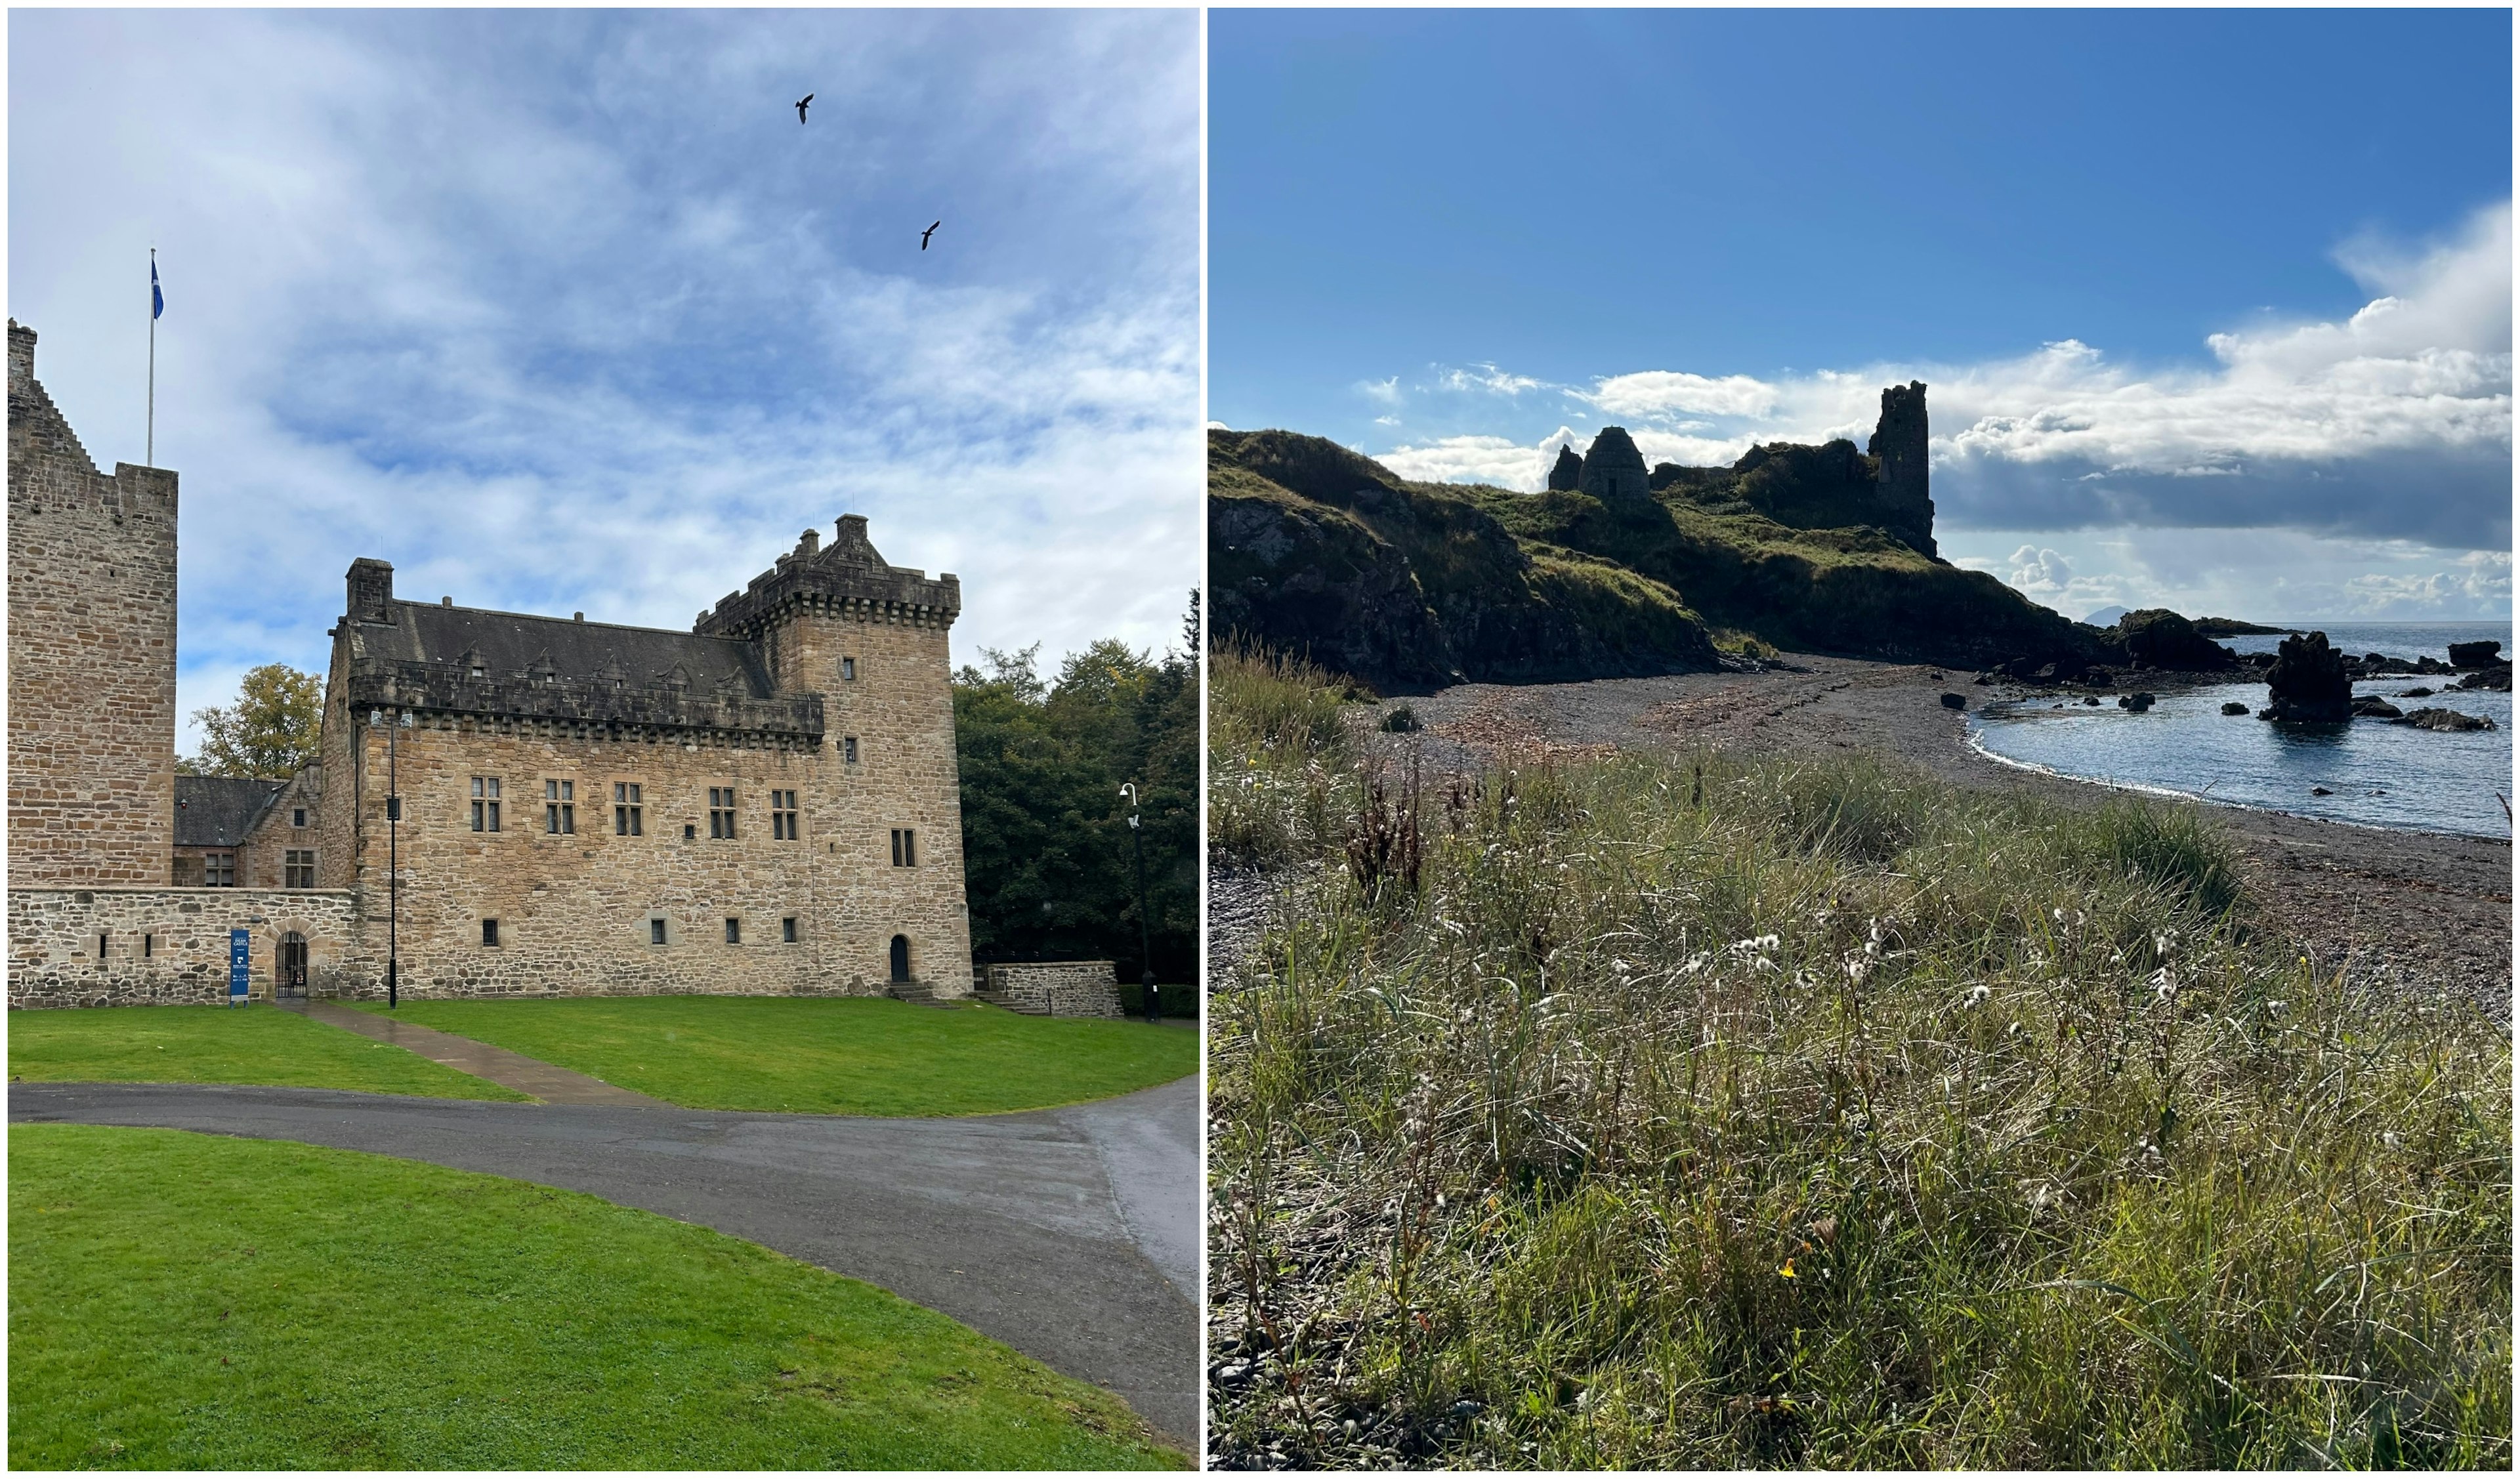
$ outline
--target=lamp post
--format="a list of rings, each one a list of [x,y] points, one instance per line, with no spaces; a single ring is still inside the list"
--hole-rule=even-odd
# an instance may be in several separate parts
[[[1150,927],[1148,906],[1138,787],[1132,783],[1121,785],[1120,791],[1131,807],[1128,823],[1132,835],[1142,934],[1142,984],[1145,1008],[1149,1024],[1159,1024],[1161,1015],[1158,985],[1151,964]]]
[[[383,710],[371,709],[371,728],[385,727],[388,740],[388,791],[386,811],[389,828],[389,934],[387,982],[389,1010],[398,1008],[398,826],[401,808],[398,790],[397,731],[413,726],[409,712],[398,713],[393,724],[385,726]]]

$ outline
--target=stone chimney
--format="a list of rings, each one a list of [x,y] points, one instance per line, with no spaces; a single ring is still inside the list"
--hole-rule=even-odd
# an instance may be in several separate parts
[[[798,544],[794,553],[798,558],[810,560],[816,555],[820,547],[821,537],[818,528],[808,528],[801,533]]]
[[[389,624],[395,620],[392,573],[393,568],[388,562],[362,558],[354,560],[347,571],[347,618],[354,622]]]
[[[9,346],[8,351],[8,366],[9,385],[13,391],[32,385],[34,352],[37,336],[35,332],[19,324],[13,319],[8,322]]]

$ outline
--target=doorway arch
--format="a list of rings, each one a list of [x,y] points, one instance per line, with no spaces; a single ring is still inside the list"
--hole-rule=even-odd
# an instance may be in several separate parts
[[[913,979],[911,971],[911,945],[906,935],[897,934],[891,938],[889,950],[890,980],[895,983],[908,983]]]
[[[308,944],[303,934],[294,929],[282,934],[275,951],[274,988],[276,997],[282,999],[304,999],[307,994]]]

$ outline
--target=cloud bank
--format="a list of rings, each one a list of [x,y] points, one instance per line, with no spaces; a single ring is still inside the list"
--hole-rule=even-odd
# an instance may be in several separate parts
[[[352,557],[389,559],[407,596],[675,628],[763,568],[806,527],[864,513],[888,560],[964,578],[957,656],[1040,641],[1055,653],[1107,635],[1162,647],[1199,571],[1196,18],[1156,13],[46,13],[12,21],[11,314],[39,331],[38,373],[101,463],[141,460],[146,248],[158,246],[169,304],[158,342],[158,461],[183,473],[181,705],[222,701],[252,662],[320,665]],[[932,250],[918,250],[918,231],[943,216]],[[807,127],[788,104],[819,94]]]

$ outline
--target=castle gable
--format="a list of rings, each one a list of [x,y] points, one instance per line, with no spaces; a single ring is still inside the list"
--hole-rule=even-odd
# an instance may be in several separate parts
[[[816,612],[922,626],[949,627],[960,611],[959,580],[950,573],[931,580],[921,570],[890,566],[871,545],[863,515],[846,515],[837,520],[835,539],[828,549],[821,547],[818,531],[807,531],[795,549],[738,593],[731,593],[697,620],[697,633],[756,638],[788,614]]]

